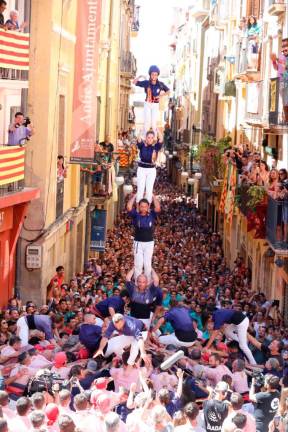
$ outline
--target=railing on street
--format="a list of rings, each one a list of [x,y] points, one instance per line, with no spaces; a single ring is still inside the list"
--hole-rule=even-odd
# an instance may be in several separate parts
[[[276,200],[269,196],[268,200],[268,204],[266,220],[266,235],[267,239],[270,243],[275,249],[288,249],[288,199],[284,200]]]
[[[24,189],[24,171],[25,149],[24,147],[17,146],[13,146],[1,145],[0,148],[0,196],[18,192]]]
[[[283,108],[282,91],[282,84],[279,78],[271,78],[270,81],[269,104],[269,124],[272,126],[278,126],[282,128],[284,127],[287,128],[288,126],[288,113],[287,111],[286,116]],[[287,87],[283,91],[287,92]]]
[[[122,51],[121,54],[121,63],[120,61],[121,72],[127,73],[131,75],[131,76],[135,76],[137,69],[136,64],[136,60],[133,54],[129,51]]]

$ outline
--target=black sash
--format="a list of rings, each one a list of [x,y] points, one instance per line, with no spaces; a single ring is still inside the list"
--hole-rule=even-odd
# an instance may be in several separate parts
[[[27,315],[26,317],[28,326],[29,328],[29,330],[35,330],[36,328],[34,315]]]

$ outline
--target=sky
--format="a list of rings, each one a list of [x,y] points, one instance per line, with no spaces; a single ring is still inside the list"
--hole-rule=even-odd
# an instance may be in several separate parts
[[[193,4],[193,0],[136,0],[136,4],[140,6],[140,16],[139,20],[140,24],[140,29],[137,38],[132,39],[132,50],[137,60],[137,75],[148,75],[148,70],[150,65],[155,64],[163,69],[169,62],[169,34],[173,21],[173,6],[188,6],[189,4]]]

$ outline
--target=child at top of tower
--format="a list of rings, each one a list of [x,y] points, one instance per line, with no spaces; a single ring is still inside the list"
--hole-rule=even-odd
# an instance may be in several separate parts
[[[144,131],[145,135],[151,128],[156,135],[157,127],[157,123],[159,112],[159,106],[160,96],[164,95],[169,94],[169,88],[162,82],[158,78],[160,74],[160,69],[156,65],[152,65],[149,69],[149,80],[140,80],[141,76],[137,77],[133,82],[136,86],[141,87],[145,89],[146,97],[144,104]]]

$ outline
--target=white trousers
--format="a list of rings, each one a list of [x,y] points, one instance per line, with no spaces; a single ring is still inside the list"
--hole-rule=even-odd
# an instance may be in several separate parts
[[[189,342],[185,342],[181,341],[176,337],[175,333],[172,333],[172,334],[161,336],[159,338],[159,343],[165,345],[173,345],[177,347],[182,347],[180,346],[187,347],[192,347],[195,342],[196,341]]]
[[[240,349],[241,349],[247,358],[250,364],[255,365],[256,363],[251,351],[248,346],[247,337],[247,330],[249,326],[249,319],[246,317],[241,323],[237,325],[231,324],[225,326],[225,330],[224,331],[226,338],[234,340],[236,340],[239,344]]]
[[[134,364],[139,352],[139,344],[137,340],[132,336],[119,335],[121,336],[116,336],[109,339],[107,349],[105,355],[106,358],[115,353],[120,358],[122,354],[124,349],[125,348],[130,346],[130,355],[127,363],[130,365],[134,365]],[[147,336],[148,336],[148,332],[142,332],[143,339],[146,340]]]
[[[152,260],[154,248],[154,241],[144,242],[134,241],[134,276],[136,280],[139,275],[143,273],[143,266],[144,268],[144,272],[149,282],[151,278],[152,266]]]
[[[156,135],[157,132],[157,125],[159,114],[159,103],[152,103],[144,101],[144,134],[146,134],[152,127],[152,129]]]
[[[143,197],[144,199],[144,194],[145,192],[145,197],[148,201],[150,204],[152,201],[154,183],[156,178],[156,168],[148,168],[138,167],[137,170],[137,191],[136,200],[137,204]]]
[[[17,336],[20,337],[22,346],[26,346],[28,345],[29,335],[29,329],[25,316],[21,316],[17,321]]]

